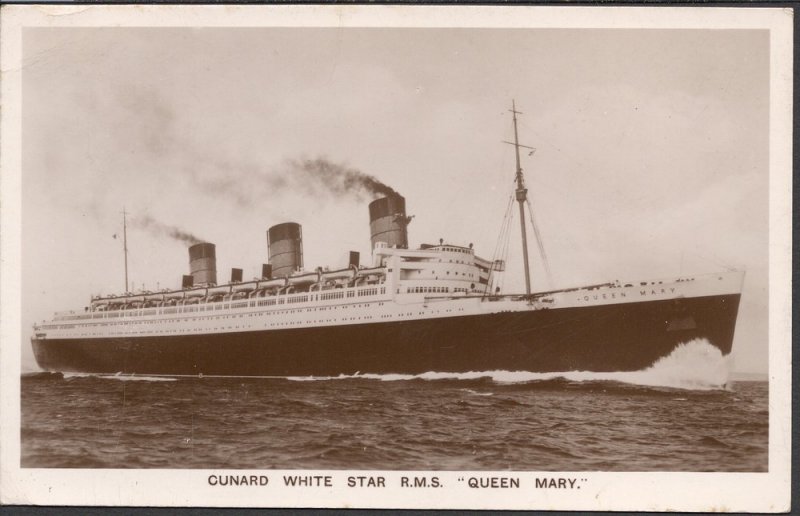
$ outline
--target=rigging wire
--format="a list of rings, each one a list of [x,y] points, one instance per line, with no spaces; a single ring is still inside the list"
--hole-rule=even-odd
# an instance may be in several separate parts
[[[502,288],[502,275],[498,278],[495,269],[495,265],[500,258],[504,260],[508,252],[508,244],[510,233],[511,222],[513,218],[513,196],[509,196],[509,200],[507,205],[494,251],[492,257],[492,262],[490,267],[489,276],[487,284],[488,289],[484,291],[484,296],[488,294],[493,294],[492,290],[497,282],[499,288]]]
[[[504,288],[504,283],[506,276],[505,272],[507,261],[508,263],[510,238],[512,231],[511,231],[513,224],[514,213],[513,204],[513,199],[512,199],[509,206],[508,222],[505,233],[503,245],[499,259],[503,261],[503,274],[500,275],[497,287],[502,292]]]
[[[729,272],[745,269],[743,266],[737,266],[725,261],[716,256],[709,256],[699,253],[696,251],[683,251],[689,254],[713,264],[718,267],[722,268]],[[683,256],[680,260],[683,261]],[[682,275],[682,271],[680,274]]]
[[[548,285],[548,289],[553,288],[553,281],[552,276],[540,231],[535,219],[530,199],[526,199],[529,214],[535,237],[544,269],[546,274]]]
[[[498,261],[503,259],[506,254],[506,243],[510,235],[511,219],[513,216],[513,200],[509,198],[500,233],[498,237],[497,247],[492,259],[492,283],[490,286],[490,294],[498,288],[502,290],[503,274],[495,274],[501,271],[494,271],[495,265]]]

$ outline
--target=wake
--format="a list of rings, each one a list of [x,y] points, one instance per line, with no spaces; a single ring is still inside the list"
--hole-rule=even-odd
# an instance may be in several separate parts
[[[579,383],[600,381],[615,382],[648,387],[661,387],[690,390],[717,390],[726,388],[730,378],[731,364],[730,357],[723,356],[720,350],[704,339],[697,339],[681,344],[669,355],[660,359],[644,370],[631,372],[605,372],[577,371],[540,373],[524,371],[474,371],[462,373],[430,372],[415,375],[405,374],[361,374],[320,377],[311,376],[303,377],[287,377],[293,381],[321,381],[355,379],[366,379],[383,381],[436,380],[464,380],[489,379],[500,384],[511,384],[528,383],[561,379]]]

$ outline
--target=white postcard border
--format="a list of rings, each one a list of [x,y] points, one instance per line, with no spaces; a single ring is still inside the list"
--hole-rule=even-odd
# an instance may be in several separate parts
[[[16,6],[4,6],[0,14],[2,25],[2,105],[0,163],[1,237],[0,352],[0,427],[0,500],[6,504],[288,507],[339,507],[520,509],[734,511],[783,511],[789,508],[791,432],[791,280],[792,11],[788,9],[762,9],[647,7],[588,8],[584,7],[256,6]],[[305,472],[333,477],[334,487],[299,489],[280,486],[282,473],[296,474],[300,471],[138,470],[109,470],[20,468],[20,368],[21,168],[21,40],[23,27],[161,27],[190,26],[223,27],[260,26],[312,27],[494,27],[769,29],[770,33],[770,234],[769,473],[741,473],[455,472],[415,472],[440,477],[445,487],[401,491],[398,478],[409,473],[394,471],[372,472],[387,478],[387,489],[347,488],[347,477],[371,474],[363,471],[335,471]],[[209,485],[210,475],[268,475],[268,486],[222,487]],[[532,487],[539,476],[584,479],[582,490],[544,491]],[[467,479],[491,476],[520,478],[521,489],[471,489]]]

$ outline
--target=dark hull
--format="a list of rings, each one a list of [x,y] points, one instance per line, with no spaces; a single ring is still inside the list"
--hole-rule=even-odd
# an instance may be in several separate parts
[[[591,371],[631,371],[644,369],[671,352],[678,344],[703,337],[725,354],[730,354],[739,302],[739,294],[731,295],[574,308],[568,308],[354,325],[205,335],[68,340],[33,340],[34,353],[40,366],[45,370],[70,372],[157,374],[166,375],[321,376],[361,373],[421,373],[429,371],[454,372],[499,370],[549,372],[580,370]]]

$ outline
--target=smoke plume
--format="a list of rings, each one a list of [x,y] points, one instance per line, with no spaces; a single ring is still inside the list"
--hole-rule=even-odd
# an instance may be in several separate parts
[[[268,150],[239,145],[234,138],[222,146],[194,138],[195,132],[175,110],[171,99],[165,98],[159,90],[123,83],[113,89],[108,104],[115,107],[110,113],[89,112],[103,121],[109,131],[108,145],[91,149],[91,160],[99,165],[88,169],[138,170],[146,182],[156,188],[192,188],[188,195],[200,192],[214,199],[216,206],[225,203],[249,210],[279,196],[325,199],[368,201],[384,196],[397,196],[396,191],[375,177],[343,163],[331,161],[321,155],[307,154],[283,161],[275,161],[276,156]],[[80,199],[81,207],[92,202],[101,208],[90,213],[99,220],[123,198],[131,205],[131,193],[123,182],[109,182],[109,177],[97,172],[88,179],[95,187],[89,197]],[[140,228],[191,244],[199,239],[184,230],[148,218],[137,220]],[[53,164],[48,169],[59,169],[61,164]]]
[[[207,156],[197,161],[199,166],[184,166],[184,172],[189,174],[193,185],[201,190],[218,198],[228,198],[240,206],[250,206],[277,194],[292,193],[310,196],[331,196],[337,198],[348,198],[360,201],[370,200],[384,196],[395,196],[399,195],[394,189],[374,177],[354,168],[332,162],[324,158],[287,160],[283,165],[271,168],[241,157],[230,159],[222,159],[218,156]]]
[[[147,231],[154,235],[161,236],[165,236],[192,245],[203,242],[204,240],[180,228],[162,223],[146,215],[134,217],[131,221],[131,225]]]
[[[329,192],[337,196],[352,195],[360,198],[366,195],[373,198],[384,196],[397,196],[398,194],[394,189],[383,183],[373,176],[364,173],[356,169],[333,163],[321,157],[320,158],[295,161],[290,161],[292,175],[302,182],[319,185]]]

